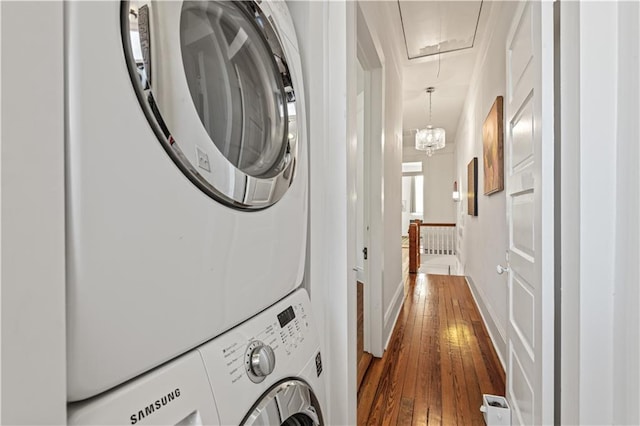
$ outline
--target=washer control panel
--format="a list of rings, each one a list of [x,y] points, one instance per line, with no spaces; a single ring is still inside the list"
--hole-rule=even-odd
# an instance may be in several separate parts
[[[318,356],[320,349],[320,341],[313,322],[311,303],[305,289],[299,289],[267,309],[248,320],[202,346],[198,349],[203,359],[216,401],[220,418],[223,424],[240,424],[244,415],[275,384],[282,380],[294,377],[308,381],[312,385],[323,377],[318,376],[321,366]]]
[[[283,306],[277,305],[228,333],[218,338],[214,342],[220,344],[216,349],[212,349],[206,351],[222,357],[223,364],[227,373],[228,383],[234,384],[242,381],[243,376],[254,383],[260,383],[281,365],[285,368],[292,358],[296,357],[310,345],[315,340],[315,335],[309,336],[311,318],[309,305],[303,301],[290,301]]]
[[[279,334],[280,340],[287,355],[292,355],[305,340],[305,334],[309,324],[307,314],[302,303],[289,307],[278,314],[279,328]]]

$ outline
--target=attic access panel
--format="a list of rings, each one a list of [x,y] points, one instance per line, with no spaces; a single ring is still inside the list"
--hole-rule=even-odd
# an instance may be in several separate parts
[[[424,1],[398,0],[398,4],[408,58],[413,59],[470,48],[474,46],[483,0],[467,1]]]

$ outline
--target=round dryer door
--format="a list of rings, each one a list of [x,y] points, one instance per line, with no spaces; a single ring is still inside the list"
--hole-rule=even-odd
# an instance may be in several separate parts
[[[195,185],[212,198],[232,207],[247,210],[263,209],[276,203],[286,192],[294,178],[298,137],[296,122],[296,98],[285,49],[269,15],[255,1],[133,1],[123,3],[121,16],[124,51],[131,79],[143,111],[162,145],[176,165]]]
[[[318,400],[310,387],[303,381],[296,379],[290,379],[279,383],[266,392],[261,399],[257,402],[241,424],[245,426],[270,424],[292,426],[316,426],[324,424]]]

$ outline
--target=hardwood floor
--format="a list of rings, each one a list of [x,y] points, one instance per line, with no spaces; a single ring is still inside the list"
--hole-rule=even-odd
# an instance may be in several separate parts
[[[364,304],[363,300],[364,296],[364,284],[358,280],[357,285],[357,386],[360,386],[371,361],[373,359],[372,355],[364,350]]]
[[[407,257],[403,248],[403,270],[405,278],[405,300],[386,352],[382,359],[374,358],[369,367],[358,393],[358,425],[425,425],[430,424],[453,425],[485,425],[480,409],[483,393],[504,395],[505,385],[505,375],[464,278],[459,276],[408,274]]]

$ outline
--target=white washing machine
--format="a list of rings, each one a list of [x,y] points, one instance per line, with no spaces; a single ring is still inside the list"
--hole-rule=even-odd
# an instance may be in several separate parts
[[[310,302],[306,291],[301,289],[249,321],[205,345],[200,349],[215,396],[221,423],[231,425],[239,424],[254,425],[324,425],[323,412],[325,405],[325,387],[319,339],[313,321]]]
[[[136,379],[97,397],[68,405],[68,425],[123,425],[128,424],[151,425],[221,425],[215,401],[200,354],[195,350]]]
[[[90,400],[69,405],[69,424],[165,424],[188,425],[212,424],[233,425],[324,425],[323,412],[325,405],[325,385],[318,337],[312,319],[310,302],[305,290],[299,290],[262,313],[201,347],[131,382]]]
[[[284,297],[301,284],[305,259],[307,216],[307,148],[302,76],[293,23],[282,1],[233,2],[227,1],[85,2],[65,2],[67,88],[67,247],[68,401],[76,401],[95,396],[181,354],[249,318]]]

